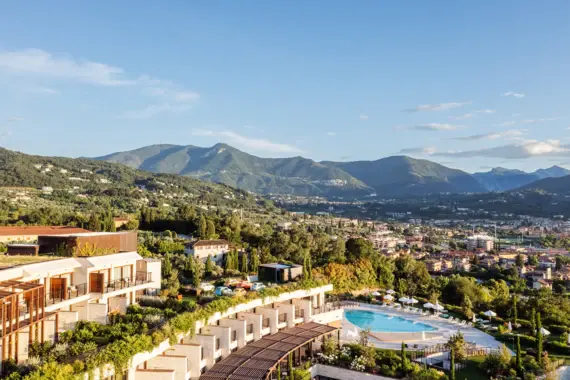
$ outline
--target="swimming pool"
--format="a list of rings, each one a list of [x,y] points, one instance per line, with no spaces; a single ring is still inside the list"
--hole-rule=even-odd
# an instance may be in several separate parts
[[[429,325],[420,322],[416,322],[400,317],[392,316],[377,312],[357,309],[358,310],[345,310],[345,316],[348,321],[357,326],[364,329],[370,327],[371,331],[376,332],[411,332],[432,331],[436,331],[437,329]]]

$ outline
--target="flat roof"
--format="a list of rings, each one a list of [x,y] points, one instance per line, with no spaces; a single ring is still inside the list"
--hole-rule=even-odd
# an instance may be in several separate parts
[[[267,336],[257,341],[250,343],[231,354],[216,364],[204,374],[200,376],[199,380],[264,380],[280,361],[287,357],[289,353],[321,336],[331,333],[339,329],[338,328],[313,322],[309,322],[292,328],[285,329],[275,334]]]
[[[19,255],[0,255],[0,270],[10,268],[18,265],[22,265],[31,264],[59,259],[62,259],[62,257],[54,256],[41,256]]]
[[[68,226],[0,226],[0,236],[7,236],[36,235],[61,235],[73,233],[85,233],[90,231],[85,229],[76,227]]]
[[[278,269],[286,269],[296,267],[298,267],[298,265],[294,265],[275,263],[271,263],[267,264],[261,264],[258,266],[263,267]]]
[[[93,232],[85,230],[83,231],[85,232],[67,233],[63,233],[55,235],[57,237],[83,237],[98,236],[113,235],[117,235],[126,234],[134,232],[135,231],[129,231],[107,232]]]

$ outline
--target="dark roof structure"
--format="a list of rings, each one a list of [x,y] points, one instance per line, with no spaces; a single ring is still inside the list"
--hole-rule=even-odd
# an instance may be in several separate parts
[[[302,324],[292,328],[285,329],[275,334],[267,336],[257,341],[248,344],[244,347],[238,350],[216,364],[204,374],[200,376],[199,380],[265,380],[276,367],[280,361],[286,358],[289,353],[322,336],[331,333],[339,329],[331,326],[310,322],[311,323]]]

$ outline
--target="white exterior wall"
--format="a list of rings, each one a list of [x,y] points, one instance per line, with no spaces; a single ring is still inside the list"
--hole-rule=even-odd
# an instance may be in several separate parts
[[[219,345],[218,349],[219,353],[215,352],[214,358],[218,358],[220,354],[223,359],[228,356],[230,352],[231,332],[231,328],[223,326],[209,326],[202,327],[202,334],[210,334],[215,336],[219,341]]]
[[[329,323],[342,320],[344,311],[343,309],[337,309],[339,310],[334,310],[329,312],[318,314],[311,317],[311,321],[316,323],[325,324],[329,324]]]
[[[216,337],[212,335],[195,335],[190,341],[191,343],[195,343],[200,345],[203,349],[203,354],[204,358],[200,360],[205,360],[206,364],[206,368],[208,369],[212,367],[214,363],[215,345],[215,341]]]
[[[231,336],[233,335],[233,331],[236,331],[237,345],[238,348],[245,346],[246,342],[245,338],[246,332],[246,321],[238,319],[221,319],[219,322],[221,326],[231,327],[230,340],[231,345]]]
[[[262,315],[263,317],[262,322],[263,324],[263,319],[265,319],[269,318],[269,328],[270,334],[274,334],[278,332],[278,309],[271,308],[267,307],[259,307],[257,308],[256,308],[255,312]],[[262,334],[264,328],[262,323]]]
[[[279,304],[278,308],[279,312],[279,315],[284,314],[288,315],[287,316],[286,321],[286,327],[294,327],[295,325],[295,314],[296,306],[293,304]]]
[[[75,325],[79,319],[79,313],[76,311],[60,311],[58,314],[58,323],[59,321],[58,331],[65,331],[73,329]],[[85,308],[82,309],[85,310]]]
[[[188,371],[187,366],[187,359],[185,356],[177,355],[161,355],[154,358],[147,362],[147,369],[153,369],[174,370],[174,380],[186,380]]]
[[[213,260],[218,262],[223,259],[223,256],[229,252],[229,245],[223,245],[222,248],[216,248],[220,245],[217,246],[202,246],[196,247],[192,249],[187,250],[188,253],[199,259],[207,260],[207,256],[211,255]]]
[[[199,377],[200,373],[201,351],[201,346],[197,344],[187,344],[181,343],[173,346],[168,352],[172,355],[184,355],[187,359],[187,366],[189,373],[190,378]]]
[[[107,324],[107,311],[108,305],[104,303],[101,304],[97,303],[90,303],[87,308],[88,314],[88,320],[97,322],[103,324]]]
[[[311,377],[321,376],[328,377],[341,380],[394,380],[391,378],[375,375],[368,373],[360,372],[349,370],[343,368],[330,366],[319,364],[314,364],[310,369]]]
[[[304,322],[305,323],[309,322],[311,318],[312,314],[312,303],[310,300],[302,299],[293,299],[292,301],[295,306],[296,304],[297,310],[303,310]]]
[[[253,333],[252,333],[254,341],[261,339],[262,319],[262,315],[259,314],[243,312],[237,314],[237,318],[246,322],[246,340],[248,337],[247,330],[247,326],[251,324],[253,325]]]
[[[135,379],[138,380],[175,380],[175,370],[137,370],[135,374]]]

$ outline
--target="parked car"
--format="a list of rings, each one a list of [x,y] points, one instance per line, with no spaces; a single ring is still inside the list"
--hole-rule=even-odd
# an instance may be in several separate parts
[[[254,291],[259,291],[267,287],[263,284],[264,283],[258,282],[251,284],[251,290]]]
[[[223,286],[216,287],[214,294],[217,296],[228,296],[233,294],[231,289],[227,287]]]
[[[213,291],[215,288],[215,286],[211,284],[207,283],[202,283],[201,282],[200,287],[203,291],[208,292]]]
[[[240,282],[234,285],[237,288],[242,288],[248,290],[250,290],[253,284],[248,281],[240,281]]]
[[[244,295],[248,292],[243,288],[238,288],[234,289],[232,293],[234,294],[232,295]]]

